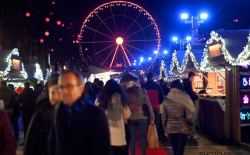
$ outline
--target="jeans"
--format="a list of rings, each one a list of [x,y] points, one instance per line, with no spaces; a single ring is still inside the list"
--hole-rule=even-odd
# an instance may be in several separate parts
[[[140,142],[142,155],[146,155],[147,139],[147,120],[140,119],[142,120],[133,120],[129,121],[130,140],[130,150],[131,154],[129,155],[135,155],[136,149],[136,143],[137,133],[139,133],[139,140]]]
[[[174,154],[175,155],[184,155],[184,150],[187,140],[187,135],[185,134],[169,134],[170,141]]]

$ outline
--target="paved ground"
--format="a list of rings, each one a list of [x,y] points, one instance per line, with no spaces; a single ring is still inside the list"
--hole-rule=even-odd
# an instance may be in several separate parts
[[[206,138],[202,137],[200,137],[198,141],[199,145],[197,146],[187,146],[185,151],[185,155],[250,155],[250,152],[242,148],[237,147],[233,146],[223,145],[216,144],[210,141]]]
[[[203,137],[200,137],[198,141],[199,145],[197,146],[192,146],[190,145],[186,146],[185,155],[250,155],[250,152],[241,148],[233,146],[222,145],[216,144]],[[17,155],[22,155],[22,147],[19,147],[18,152],[17,150]],[[171,147],[168,147],[168,150],[170,150],[170,155],[171,155]]]

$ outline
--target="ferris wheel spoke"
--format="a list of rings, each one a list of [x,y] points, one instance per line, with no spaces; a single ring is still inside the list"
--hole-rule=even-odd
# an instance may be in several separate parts
[[[112,52],[110,52],[106,58],[105,57],[104,61],[101,62],[102,66],[106,66],[106,64],[110,63],[108,62],[107,62],[111,56],[112,54]]]
[[[143,28],[132,33],[133,34],[128,35],[128,38],[132,37],[130,36],[134,36],[134,35],[139,33],[147,29],[154,24],[151,24],[153,23],[149,24]]]
[[[110,63],[109,68],[113,67],[112,66],[117,53],[119,46],[117,46],[115,50],[114,54]]]
[[[150,40],[129,40],[126,42],[151,42],[158,41],[158,39],[154,39]]]
[[[110,48],[114,46],[112,45],[110,45],[96,52],[95,55],[98,55]]]
[[[108,26],[97,13],[97,16],[98,18],[108,31],[113,35],[114,33],[113,32]]]
[[[113,41],[82,41],[79,43],[84,44],[96,44],[109,43],[113,43]]]
[[[133,19],[133,23],[132,21],[128,26],[127,31],[126,29],[125,34],[127,34],[132,27],[133,27],[136,22],[137,24],[137,20],[140,16],[140,14],[137,14],[136,18]]]
[[[109,35],[99,31],[97,29],[87,26],[86,27],[86,28],[101,35],[112,40],[112,39]]]
[[[117,27],[117,25],[114,14],[112,10],[113,10],[112,7],[110,9],[113,21],[114,27]]]
[[[126,47],[127,50],[126,50],[128,54],[131,58],[131,60],[136,58],[134,57],[133,54],[132,55],[129,49],[129,47]]]
[[[102,66],[106,66],[104,65],[108,63],[107,62],[111,56],[114,52],[109,52],[105,58],[104,61],[102,57],[102,59],[103,61],[102,61],[100,60]]]
[[[125,56],[126,60],[130,67],[131,63],[129,59],[128,55],[124,47],[121,45],[122,50]]]

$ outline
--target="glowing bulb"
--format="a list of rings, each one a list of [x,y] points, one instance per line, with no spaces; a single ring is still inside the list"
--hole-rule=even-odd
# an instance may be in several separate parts
[[[155,50],[153,53],[156,55],[159,54],[159,51]]]
[[[122,45],[124,40],[123,39],[122,37],[118,37],[116,38],[116,42],[118,45]]]
[[[168,53],[168,50],[164,50],[163,53],[165,55],[169,54]]]
[[[56,23],[59,27],[62,23],[59,19]]]
[[[50,18],[48,17],[46,17],[45,20],[45,22],[48,22],[46,23],[50,22]]]
[[[44,39],[42,38],[38,41],[42,44],[44,43]]]
[[[208,13],[207,12],[204,12],[200,13],[200,19],[203,20],[207,20],[208,18]]]
[[[50,34],[47,30],[44,34],[44,35],[48,37]]]
[[[188,20],[189,18],[189,14],[185,12],[181,13],[180,16],[181,20]]]
[[[27,17],[31,17],[31,13],[30,12],[26,12],[25,15]]]

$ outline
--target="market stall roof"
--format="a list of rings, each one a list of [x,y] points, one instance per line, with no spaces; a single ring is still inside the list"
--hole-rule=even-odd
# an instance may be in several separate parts
[[[222,29],[223,30],[217,30],[216,32],[225,40],[226,46],[227,49],[232,56],[233,57],[236,59],[241,52],[242,52],[244,48],[247,44],[248,42],[248,38],[247,40],[249,33],[250,35],[250,29],[231,30],[226,30]]]
[[[180,70],[181,73],[187,73],[191,71],[195,72],[199,70],[199,63],[198,63],[194,54],[192,51],[192,48],[190,43],[189,42],[186,46],[186,48],[185,53],[183,58],[182,63]]]
[[[210,37],[207,41],[205,46],[203,55],[203,59],[201,63],[201,69],[204,70],[211,70],[212,68],[229,66],[233,65],[237,65],[243,62],[247,62],[247,60],[250,60],[250,30],[248,29],[240,30],[225,30],[211,31],[210,36]]]

